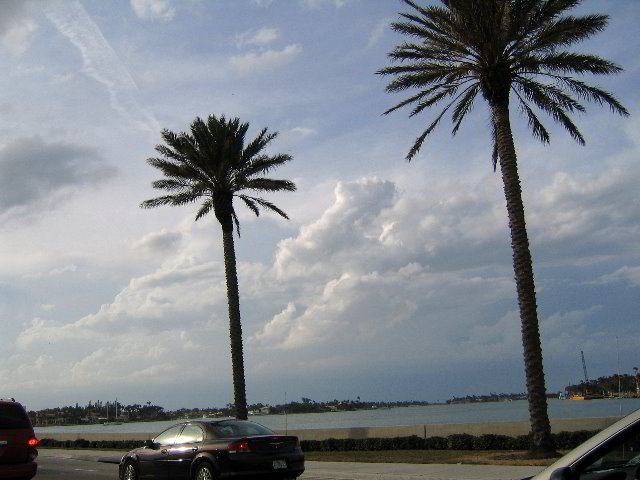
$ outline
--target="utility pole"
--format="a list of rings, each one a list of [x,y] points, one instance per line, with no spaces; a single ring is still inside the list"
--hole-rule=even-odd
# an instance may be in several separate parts
[[[639,370],[638,367],[634,367],[633,369],[635,372],[636,390],[636,396],[640,396],[640,379],[638,371]]]

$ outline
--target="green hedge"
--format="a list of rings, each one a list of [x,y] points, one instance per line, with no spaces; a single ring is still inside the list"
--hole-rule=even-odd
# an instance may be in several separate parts
[[[514,437],[499,435],[488,434],[477,436],[466,434],[456,434],[446,437],[433,436],[425,438],[414,436],[387,438],[339,439],[331,438],[324,440],[307,440],[301,441],[302,451],[368,451],[391,450],[528,450],[531,445],[531,439],[529,435]],[[131,449],[144,446],[144,441],[140,440],[112,441],[88,441],[83,439],[62,441],[44,438],[40,441],[41,447],[74,448]],[[567,450],[574,448],[598,432],[594,431],[577,431],[575,432],[562,432],[552,435],[556,449]]]
[[[504,435],[498,435],[488,434],[477,436],[466,434],[456,434],[446,437],[435,437],[422,438],[417,436],[385,438],[344,439],[308,440],[301,441],[302,451],[344,451],[365,450],[369,451],[384,450],[528,450],[531,445],[531,437],[527,435],[512,437]],[[576,447],[598,432],[596,431],[577,431],[575,432],[561,432],[552,436],[557,449],[568,450]]]
[[[66,448],[77,449],[85,448],[116,449],[132,449],[140,447],[144,445],[144,441],[140,440],[106,441],[89,441],[84,439],[70,440],[63,441],[45,438],[40,440],[40,445],[44,447]]]

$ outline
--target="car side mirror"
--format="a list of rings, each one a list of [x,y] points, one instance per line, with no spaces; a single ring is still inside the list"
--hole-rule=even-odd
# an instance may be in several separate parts
[[[572,471],[570,467],[564,467],[556,469],[552,472],[550,476],[550,480],[573,480],[573,475]]]
[[[148,448],[153,449],[157,448],[157,445],[153,440],[149,439],[144,442],[144,446]]]

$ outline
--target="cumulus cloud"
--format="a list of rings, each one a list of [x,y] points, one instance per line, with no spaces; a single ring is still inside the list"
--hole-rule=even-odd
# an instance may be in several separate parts
[[[138,17],[145,20],[157,20],[170,21],[175,15],[175,10],[170,0],[130,0],[133,10]]]
[[[342,372],[405,369],[467,368],[468,364],[485,365],[498,359],[521,359],[521,335],[504,206],[496,203],[485,182],[470,184],[450,182],[422,191],[401,191],[394,182],[371,177],[336,184],[333,202],[317,219],[301,226],[297,234],[279,243],[272,263],[238,261],[238,267],[247,374],[276,379],[283,369],[334,376],[337,365]],[[136,244],[136,248],[165,252],[165,262],[153,272],[133,278],[112,300],[90,315],[68,322],[37,318],[24,328],[15,341],[19,354],[35,349],[54,358],[67,383],[94,382],[96,370],[109,382],[154,382],[155,375],[178,379],[194,353],[211,355],[217,363],[229,362],[225,279],[218,245],[213,249],[210,231],[190,224],[189,231],[176,234],[165,230],[147,235]],[[541,318],[545,352],[562,357],[569,346],[596,344],[604,330],[588,326],[607,307],[592,302],[579,309],[560,309]],[[591,187],[572,192],[574,202],[590,205],[609,187],[608,181],[594,182]],[[627,267],[599,280],[637,282],[637,267]],[[46,365],[29,360],[27,370],[45,382]],[[551,212],[556,205],[544,200],[534,206],[540,216]],[[541,198],[559,197],[549,189]],[[608,218],[609,222],[625,223],[624,219]],[[91,349],[76,348],[71,345],[91,345]],[[125,373],[116,378],[113,372],[119,369]]]
[[[297,44],[292,44],[285,47],[281,50],[274,50],[270,49],[259,52],[249,52],[244,54],[233,56],[229,59],[229,63],[238,75],[244,76],[249,74],[271,70],[289,63],[299,55],[303,49],[301,45]]]
[[[553,175],[551,182],[537,191],[526,206],[531,237],[535,243],[558,257],[564,257],[577,261],[584,261],[590,258],[597,260],[604,256],[617,255],[632,251],[636,239],[640,233],[640,211],[635,190],[640,178],[640,167],[635,165],[627,168],[612,168],[599,173],[589,174],[570,174],[566,172],[559,172]]]
[[[14,216],[19,213],[34,213],[55,208],[61,199],[74,193],[79,189],[88,186],[96,186],[114,177],[117,171],[114,167],[104,164],[96,151],[90,148],[77,145],[61,143],[48,143],[38,137],[16,139],[0,150],[0,189],[3,193],[0,197],[0,219]]]
[[[30,36],[36,30],[37,26],[27,11],[27,2],[20,0],[4,0],[2,4],[2,15],[0,15],[0,44],[14,55],[20,55],[26,50]]]

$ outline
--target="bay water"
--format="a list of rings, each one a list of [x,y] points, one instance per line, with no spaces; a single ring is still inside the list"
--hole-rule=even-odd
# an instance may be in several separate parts
[[[249,416],[251,420],[275,430],[290,430],[369,427],[493,422],[516,421],[525,421],[529,419],[528,405],[525,400],[516,401],[399,407],[395,408],[301,414],[257,415]],[[605,399],[582,401],[549,399],[549,415],[550,419],[610,417],[626,415],[640,408],[640,398],[625,398],[621,399]],[[99,424],[87,425],[35,427],[36,436],[46,438],[46,433],[101,433],[158,433],[181,420],[124,423],[120,425],[103,425]]]

